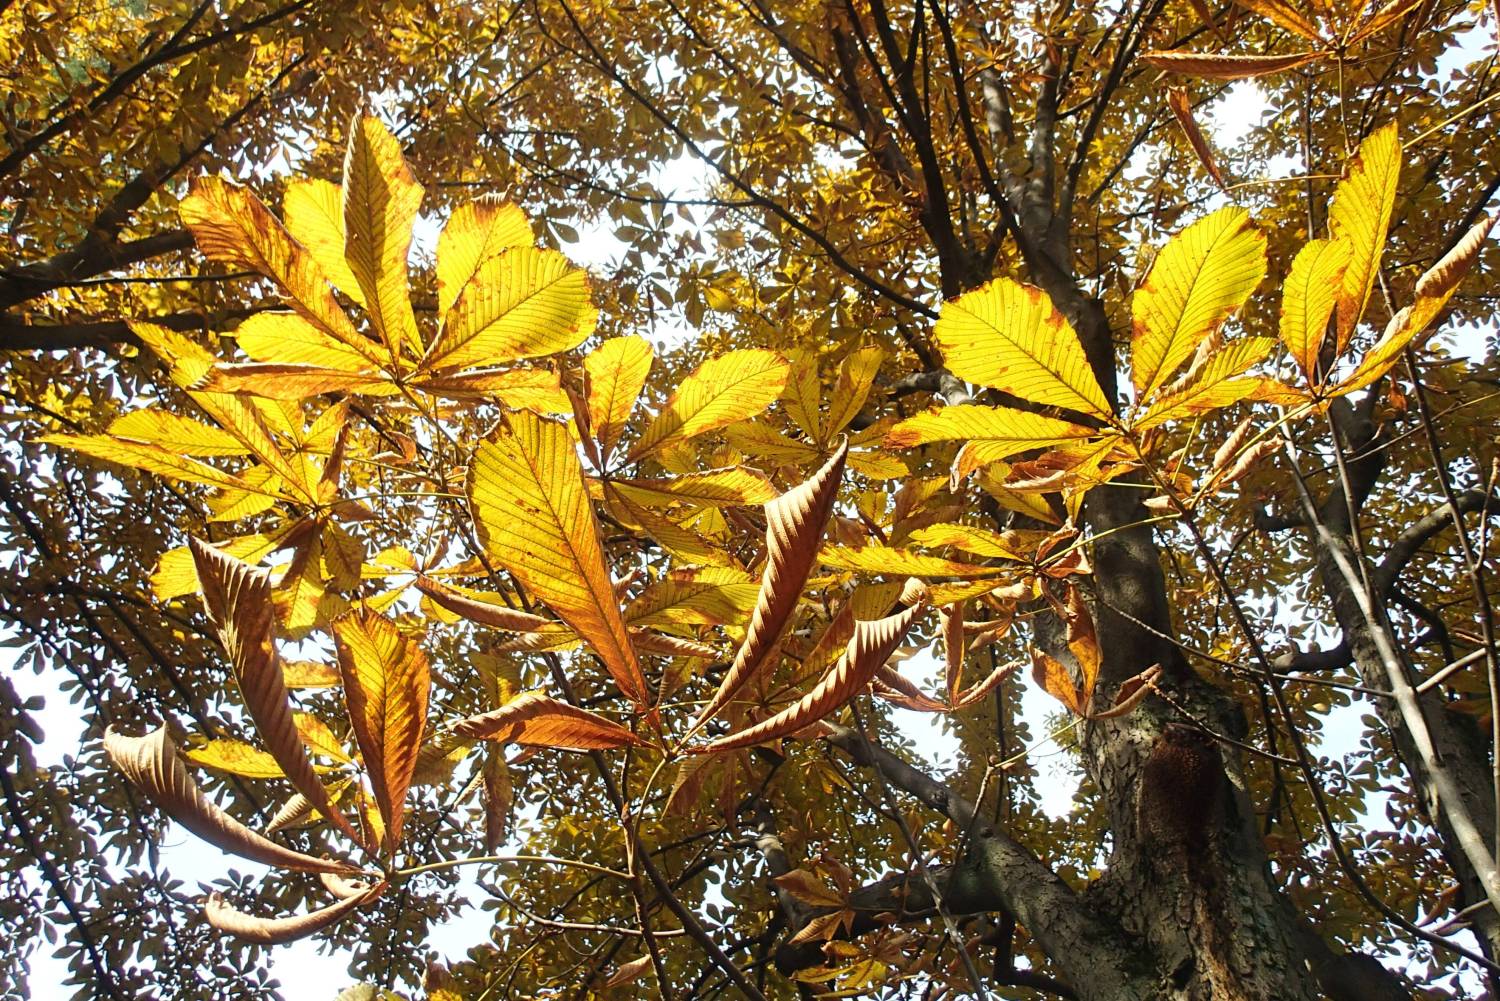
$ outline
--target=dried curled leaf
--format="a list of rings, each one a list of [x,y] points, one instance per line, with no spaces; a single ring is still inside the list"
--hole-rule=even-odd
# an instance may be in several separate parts
[[[241,824],[202,795],[178,756],[176,747],[164,726],[144,737],[130,737],[111,727],[104,734],[104,748],[109,757],[131,783],[141,790],[169,816],[197,836],[231,854],[280,868],[300,871],[342,873],[354,871],[348,863],[312,857],[270,841]]]
[[[417,588],[439,606],[478,624],[510,632],[531,632],[546,626],[557,625],[556,621],[501,605],[496,601],[483,600],[463,593],[452,587],[423,576],[416,580]]]
[[[885,664],[917,618],[927,608],[924,596],[909,607],[881,619],[856,622],[854,633],[842,657],[815,687],[795,703],[763,722],[691,750],[697,753],[717,753],[763,743],[796,732],[821,721],[848,702]]]
[[[280,944],[303,938],[332,925],[346,915],[379,896],[387,884],[382,882],[362,893],[342,899],[335,903],[314,911],[281,918],[264,918],[248,915],[228,904],[218,892],[210,894],[205,904],[205,916],[210,926],[242,940],[264,945]]]
[[[713,718],[735,695],[765,667],[773,664],[808,575],[818,557],[819,548],[837,493],[848,450],[847,440],[811,478],[765,505],[767,558],[757,601],[743,642],[719,689],[698,716],[694,729]]]
[[[572,750],[599,750],[644,745],[645,741],[618,724],[602,716],[534,692],[528,692],[516,697],[499,709],[458,721],[450,726],[451,732],[464,737]]]
[[[321,781],[317,778],[292,715],[280,659],[273,646],[274,611],[270,573],[253,567],[195,538],[189,543],[207,611],[224,646],[249,713],[274,760],[312,807],[339,827],[346,835],[358,841],[360,837],[341,812],[332,807]]]

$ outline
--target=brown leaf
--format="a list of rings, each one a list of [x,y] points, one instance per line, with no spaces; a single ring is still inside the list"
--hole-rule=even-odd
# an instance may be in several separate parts
[[[1184,51],[1158,51],[1143,54],[1142,59],[1149,64],[1165,70],[1211,79],[1234,80],[1252,78],[1295,69],[1325,57],[1326,52],[1309,52],[1274,55],[1246,55],[1203,53]]]
[[[899,673],[895,668],[888,664],[882,666],[876,673],[873,683],[874,693],[879,697],[913,711],[924,712],[945,712],[950,708],[947,703],[934,699],[922,692],[919,687]]]
[[[558,625],[556,621],[508,607],[496,601],[483,601],[422,575],[416,581],[417,588],[439,606],[478,624],[510,632],[531,632],[545,626]]]
[[[961,601],[939,609],[945,658],[945,692],[950,704],[955,701],[962,682],[966,649],[964,613],[966,602]]]
[[[1211,146],[1194,119],[1190,97],[1183,88],[1168,88],[1167,102],[1201,164],[1221,190],[1225,189],[1226,183],[1218,165]]]
[[[364,608],[341,616],[333,625],[349,718],[383,822],[385,848],[392,848],[399,839],[406,796],[421,748],[429,697],[430,675],[427,657],[418,645],[402,634],[393,622]]]
[[[1085,707],[1065,666],[1049,655],[1039,650],[1033,650],[1033,677],[1047,692],[1055,697],[1077,716],[1085,715]]]
[[[450,726],[451,732],[465,737],[573,750],[593,750],[645,745],[645,741],[618,724],[602,716],[534,692],[528,692],[518,696],[499,709],[458,721]]]
[[[952,709],[956,711],[972,706],[987,696],[1022,665],[1023,661],[1017,660],[997,665],[985,679],[961,693],[953,700]]]
[[[484,815],[484,843],[487,852],[494,852],[504,840],[509,827],[514,798],[513,787],[508,766],[501,747],[496,745],[487,751],[484,762],[482,776],[482,803]]]
[[[856,622],[853,636],[841,658],[816,686],[799,700],[765,721],[691,750],[696,753],[715,753],[764,743],[806,728],[822,720],[844,705],[865,686],[890,657],[918,616],[925,611],[926,603],[924,598],[901,611],[877,620]]]
[[[205,903],[205,917],[211,926],[242,940],[265,945],[281,944],[303,938],[331,925],[346,915],[379,896],[387,884],[381,883],[360,894],[342,899],[335,903],[311,912],[280,918],[262,918],[246,914],[229,905],[218,892],[211,893]]]
[[[340,811],[332,806],[323,785],[315,773],[292,715],[282,665],[274,647],[274,611],[270,573],[253,567],[195,538],[189,542],[207,612],[231,661],[233,672],[249,713],[270,754],[309,805],[357,842],[360,836]]]
[[[634,982],[651,970],[651,956],[647,954],[620,965],[601,985],[602,989],[626,985]]]
[[[1116,694],[1115,704],[1110,709],[1093,714],[1092,719],[1108,719],[1126,715],[1135,709],[1154,689],[1154,682],[1161,677],[1163,670],[1160,665],[1153,665],[1145,671],[1123,682]]]
[[[104,735],[104,750],[121,772],[169,816],[195,835],[229,853],[280,868],[303,871],[340,873],[355,871],[348,863],[312,857],[270,841],[241,824],[202,795],[178,756],[176,748],[164,726],[144,737],[129,737],[110,727]]]
[[[780,645],[802,593],[802,588],[818,556],[821,540],[834,504],[848,450],[846,439],[823,467],[808,480],[765,505],[767,557],[759,594],[742,645],[716,693],[700,713],[692,728],[696,730],[713,717],[731,701],[739,691],[763,669],[775,664]]]

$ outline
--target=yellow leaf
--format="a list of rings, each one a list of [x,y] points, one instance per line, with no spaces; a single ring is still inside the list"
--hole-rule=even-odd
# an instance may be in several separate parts
[[[457,208],[449,218],[439,238],[436,257],[439,315],[446,315],[464,288],[482,264],[507,250],[517,247],[531,247],[534,243],[534,235],[524,212],[516,205],[493,196],[486,196]]]
[[[238,346],[254,361],[305,365],[355,372],[371,368],[371,363],[365,356],[331,337],[297,313],[283,312],[261,312],[248,317],[233,333]]]
[[[1336,310],[1336,347],[1341,355],[1362,315],[1377,277],[1394,205],[1402,162],[1401,148],[1396,124],[1392,122],[1366,137],[1349,166],[1347,175],[1337,186],[1329,212],[1329,228],[1333,238],[1348,245],[1350,249],[1349,262],[1344,272]]]
[[[608,482],[637,503],[661,506],[683,503],[709,507],[736,506],[763,504],[776,496],[776,489],[763,474],[753,469],[741,466],[686,474],[672,478],[634,479],[615,479]]]
[[[804,465],[817,460],[819,456],[818,450],[811,445],[788,437],[767,425],[757,422],[744,422],[727,427],[723,436],[731,446],[744,453],[776,462]]]
[[[940,523],[921,528],[911,534],[911,541],[923,546],[935,547],[950,545],[982,557],[994,557],[1013,560],[1029,561],[1035,553],[1040,538],[1013,531],[998,533],[973,526],[949,523]]]
[[[308,713],[299,712],[294,714],[295,726],[304,744],[314,752],[347,764],[353,762],[341,742],[332,732],[325,721]]]
[[[192,389],[200,393],[226,395],[244,393],[275,400],[296,401],[327,393],[369,395],[392,395],[400,390],[384,376],[375,372],[362,372],[306,365],[252,362],[217,366]]]
[[[565,426],[523,411],[508,415],[506,424],[489,440],[481,444],[470,467],[468,491],[478,530],[487,552],[592,645],[627,698],[644,705],[649,692],[625,628],[606,567],[595,516],[586,492],[574,443]]]
[[[1133,298],[1132,374],[1138,401],[1143,402],[1174,374],[1204,339],[1215,331],[1248,297],[1266,273],[1265,238],[1253,225],[1247,212],[1233,205],[1216,211],[1188,227],[1169,242],[1158,255],[1146,279]]]
[[[607,483],[605,487],[606,498],[614,517],[628,528],[642,531],[657,542],[669,553],[686,563],[726,565],[731,561],[728,554],[715,547],[694,531],[666,517],[632,501],[613,485]]]
[[[1042,497],[1035,493],[1013,490],[1004,484],[1010,473],[1010,468],[1001,462],[988,467],[980,472],[977,481],[982,489],[991,496],[1003,507],[1046,524],[1058,525],[1062,522]]]
[[[966,578],[988,577],[1006,572],[1005,568],[982,566],[952,561],[899,548],[876,545],[853,548],[835,545],[827,547],[819,554],[819,562],[827,566],[873,573],[907,576],[946,576]]]
[[[159,600],[165,601],[199,590],[198,576],[189,545],[185,545],[170,550],[162,555],[151,578],[153,592]],[[256,563],[283,544],[279,537],[262,534],[252,534],[218,543],[217,548],[229,555],[252,564]]]
[[[128,413],[114,420],[107,429],[109,435],[164,447],[183,455],[208,456],[238,456],[246,454],[251,450],[234,436],[222,430],[210,427],[198,421],[170,412],[149,408]]]
[[[339,186],[322,179],[296,179],[288,183],[283,201],[283,215],[286,228],[293,238],[305,248],[326,274],[334,286],[362,307],[366,306],[365,296],[345,257],[345,230],[343,192]]]
[[[938,441],[961,440],[983,445],[985,461],[995,461],[1020,452],[1060,445],[1093,437],[1097,430],[1037,413],[1004,408],[966,404],[932,409],[901,422],[887,435],[884,444],[887,448],[905,448]]]
[[[1266,358],[1275,347],[1275,339],[1268,337],[1243,337],[1235,340],[1215,353],[1193,381],[1183,388],[1157,398],[1146,413],[1135,423],[1136,429],[1144,429],[1229,406],[1246,398],[1260,386],[1261,380],[1254,377],[1243,377],[1243,373]]]
[[[825,432],[831,438],[849,425],[863,408],[885,355],[884,350],[874,345],[857,350],[846,356],[840,364],[838,378],[830,400],[830,408],[826,420]]]
[[[776,352],[763,350],[735,350],[706,362],[684,380],[627,456],[627,461],[635,461],[672,443],[686,440],[759,414],[778,398],[786,385],[790,367],[785,358]]]
[[[1029,401],[1108,418],[1113,411],[1096,379],[1073,328],[1041,289],[1003,278],[944,303],[933,333],[941,348],[946,366],[958,377],[1007,392]]]
[[[584,359],[587,407],[592,432],[606,456],[618,440],[648,377],[653,359],[653,351],[649,342],[638,336],[612,338],[604,342]]]
[[[411,381],[412,386],[437,395],[458,398],[475,397],[486,398],[493,397],[509,408],[531,410],[544,414],[563,414],[571,411],[571,402],[561,386],[557,373],[544,369],[506,368],[470,369],[456,374],[430,376]]]
[[[131,467],[180,481],[206,484],[228,490],[244,490],[283,499],[285,494],[270,487],[256,487],[238,477],[193,459],[182,456],[156,445],[118,440],[107,435],[93,435],[75,436],[55,434],[38,437],[38,441],[63,447],[99,459]]]
[[[334,622],[334,633],[349,718],[384,826],[384,844],[388,851],[399,841],[405,798],[421,747],[429,696],[430,677],[427,657],[420,647],[401,633],[392,621],[369,611],[351,611]]]
[[[808,440],[821,443],[820,411],[821,387],[817,354],[806,349],[800,349],[789,356],[791,366],[788,380],[781,399],[783,409]]]
[[[186,759],[200,766],[227,773],[255,779],[274,779],[283,777],[283,770],[272,755],[241,741],[230,738],[216,738],[188,748],[183,755]]]
[[[1279,327],[1279,334],[1290,355],[1302,369],[1310,383],[1315,382],[1319,355],[1327,334],[1329,322],[1341,294],[1343,279],[1351,257],[1351,244],[1342,240],[1313,240],[1303,247],[1294,259],[1284,284]]]
[[[453,723],[451,730],[457,736],[574,750],[597,750],[645,745],[644,741],[618,724],[599,715],[532,691],[518,696],[499,709]]]
[[[407,267],[412,232],[424,191],[414,180],[394,136],[372,115],[356,115],[351,125],[344,166],[343,207],[345,230],[345,259],[362,293],[373,328],[385,343],[393,360],[399,357],[404,348],[419,357],[423,347],[409,297]]]
[[[565,351],[577,346],[593,332],[599,315],[591,302],[587,275],[555,251],[520,246],[484,261],[444,318],[443,329],[424,357],[421,369],[428,371],[504,362]]]
[[[341,683],[341,676],[335,666],[311,661],[288,661],[283,663],[283,680],[287,688],[322,688],[335,687]]]
[[[328,277],[309,252],[298,244],[258,199],[243,188],[213,177],[195,180],[188,196],[181,202],[180,214],[203,252],[212,259],[253,270],[274,280],[299,313],[332,337],[375,362],[379,356],[372,342],[358,333],[334,299]]]

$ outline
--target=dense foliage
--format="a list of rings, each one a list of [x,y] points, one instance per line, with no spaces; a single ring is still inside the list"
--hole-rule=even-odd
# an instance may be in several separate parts
[[[1492,64],[1500,12],[1475,3],[1015,5],[761,4],[273,5],[83,8],[0,1],[0,218],[11,238],[0,280],[4,636],[15,658],[0,680],[7,989],[22,996],[32,950],[56,951],[81,996],[274,997],[265,962],[281,942],[314,934],[352,958],[351,979],[410,997],[750,996],[1314,998],[1471,996],[1500,970],[1496,728],[1500,681],[1488,539],[1496,498],[1492,200],[1499,187]],[[1231,149],[1200,126],[1221,98],[1255,86],[1266,117]],[[1043,810],[1039,754],[1073,758],[1084,779],[1068,815]],[[490,939],[464,955],[432,955],[432,929],[479,908]],[[158,850],[169,819],[225,858],[216,869],[184,871]],[[941,720],[958,756],[935,766],[903,737],[902,714]],[[621,250],[592,276],[569,260],[610,235]],[[1054,698],[1044,733],[1020,716],[1026,688]]]

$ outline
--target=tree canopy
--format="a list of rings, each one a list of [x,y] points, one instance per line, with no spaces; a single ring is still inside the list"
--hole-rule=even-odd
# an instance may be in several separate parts
[[[75,6],[0,0],[0,220],[9,236],[0,273],[0,588],[3,985],[20,997],[41,952],[63,959],[78,997],[305,997],[269,968],[282,943],[311,936],[350,960],[348,998],[643,997],[1438,998],[1494,995],[1500,965],[1500,660],[1493,603],[1498,359],[1493,312],[1498,7],[1481,3],[1188,3],[724,2]],[[1069,811],[1048,808],[1044,759],[1062,756],[1082,777]],[[1210,126],[1225,101],[1252,97],[1265,111],[1237,140]],[[435,930],[462,919],[489,933],[466,954],[434,951]],[[950,735],[954,755],[936,761],[910,738],[917,718]],[[188,870],[162,845],[186,838],[218,865]]]

